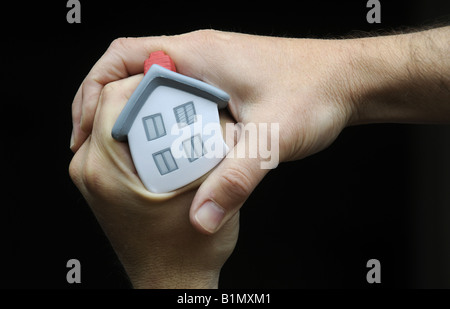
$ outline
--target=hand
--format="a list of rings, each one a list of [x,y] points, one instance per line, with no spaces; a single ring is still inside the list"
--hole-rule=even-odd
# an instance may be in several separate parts
[[[340,73],[334,68],[335,56],[327,52],[329,45],[323,41],[305,40],[299,48],[297,40],[252,36],[211,31],[200,31],[181,36],[161,38],[124,39],[116,40],[87,76],[76,96],[73,105],[74,137],[72,147],[75,152],[91,130],[97,101],[103,86],[110,82],[142,71],[142,63],[152,51],[162,49],[172,57],[180,73],[199,79],[223,89],[231,95],[229,109],[234,119],[246,126],[249,123],[279,123],[280,134],[279,145],[280,160],[289,160],[298,159],[318,151],[330,144],[346,124],[352,107],[343,103],[338,88],[333,88],[326,84],[327,80],[340,78]],[[235,214],[254,188],[269,170],[260,168],[261,158],[226,158],[209,176],[199,189],[192,203],[190,214],[192,224],[204,233],[214,233]]]
[[[199,79],[225,90],[231,97],[229,109],[234,119],[245,126],[252,123],[278,123],[280,136],[271,143],[279,145],[279,161],[301,159],[323,149],[333,142],[344,127],[355,124],[386,121],[416,122],[421,121],[449,121],[449,102],[448,57],[448,37],[450,27],[420,33],[351,40],[313,40],[264,37],[213,31],[200,31],[172,37],[159,37],[116,40],[87,76],[73,103],[74,139],[71,147],[75,152],[90,132],[98,98],[103,86],[110,82],[142,71],[142,63],[152,51],[163,50],[172,57],[180,73]],[[225,158],[200,187],[191,205],[190,217],[193,225],[199,230],[208,234],[217,232],[238,210],[268,170],[261,168],[262,157],[253,158]],[[237,146],[242,146],[249,141],[240,139]]]
[[[195,193],[192,189],[195,184],[168,194],[153,194],[147,191],[141,182],[134,167],[127,144],[118,142],[112,139],[111,130],[120,112],[144,75],[141,74],[110,83],[102,89],[93,124],[92,133],[84,142],[74,156],[69,169],[71,177],[89,204],[125,268],[134,287],[141,288],[212,288],[217,287],[220,269],[234,248],[238,233],[238,213],[226,224],[221,232],[211,236],[204,235],[195,230],[189,222],[189,207]],[[229,116],[221,115],[221,121],[230,120]]]

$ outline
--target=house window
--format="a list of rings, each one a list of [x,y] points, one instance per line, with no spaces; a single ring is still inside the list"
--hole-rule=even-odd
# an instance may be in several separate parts
[[[202,141],[200,135],[198,134],[184,141],[183,142],[183,147],[187,157],[191,163],[194,161],[205,154]]]
[[[180,128],[193,123],[196,121],[196,113],[194,105],[192,101],[191,101],[174,108],[174,113],[178,124]]]
[[[147,138],[148,141],[150,141],[166,135],[166,131],[163,122],[161,113],[156,114],[152,115],[142,118]]]
[[[178,167],[175,161],[171,152],[170,148],[168,148],[153,154],[153,158],[158,169],[161,175],[164,175],[178,169]]]

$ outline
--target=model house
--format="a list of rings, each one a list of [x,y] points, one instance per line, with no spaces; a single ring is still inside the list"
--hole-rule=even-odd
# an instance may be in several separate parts
[[[220,129],[218,109],[226,107],[230,97],[221,90],[198,80],[177,73],[153,63],[148,71],[119,116],[112,131],[112,137],[119,141],[128,141],[134,164],[141,180],[148,190],[155,193],[163,193],[172,191],[185,185],[199,178],[218,164],[229,151],[223,139]]]

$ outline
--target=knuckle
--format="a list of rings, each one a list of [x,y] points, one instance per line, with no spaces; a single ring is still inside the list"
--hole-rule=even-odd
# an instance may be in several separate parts
[[[72,180],[77,187],[82,191],[86,190],[92,193],[95,192],[100,192],[104,186],[104,182],[102,176],[101,167],[98,161],[94,157],[90,150],[88,154],[79,155],[76,153],[69,165],[69,174]]]
[[[105,97],[111,95],[114,91],[116,87],[115,88],[115,83],[113,82],[111,82],[107,84],[103,87],[102,91],[102,95]]]
[[[113,81],[115,82],[111,82],[105,85],[102,90],[100,103],[101,103],[115,97],[116,96],[119,85],[118,81]]]
[[[82,169],[81,180],[84,185],[88,191],[93,192],[98,192],[102,190],[103,186],[103,178],[99,166],[95,160],[90,157],[88,157]]]
[[[112,192],[115,192],[116,179],[110,176],[114,174],[114,173],[106,161],[106,157],[102,151],[98,147],[92,140],[89,143],[89,149],[80,149],[74,156],[69,165],[69,174],[73,182],[85,197],[92,197],[109,198]]]
[[[119,50],[120,50],[124,48],[128,43],[129,39],[124,37],[119,37],[121,38],[117,38],[112,41],[108,49],[109,51],[114,50],[112,51]]]
[[[218,32],[218,31],[211,29],[205,29],[201,30],[197,30],[188,34],[188,38],[187,38],[190,42],[194,42],[197,44],[201,44],[201,47],[202,45],[204,49],[209,44],[213,44],[217,36]]]
[[[90,80],[87,80],[83,81],[81,86],[82,92],[82,110],[86,112],[91,112],[95,109],[97,101],[98,93],[91,91],[94,87],[94,81]]]
[[[80,163],[77,155],[75,154],[69,165],[69,174],[72,180],[75,184],[75,185],[79,186],[81,182]]]
[[[94,90],[98,85],[102,85],[98,82],[97,82],[95,78],[87,78],[85,79],[84,79],[81,85],[81,93],[83,102],[88,101],[93,101],[93,100],[97,94]]]
[[[213,29],[200,29],[195,31],[191,33],[193,33],[206,38],[207,37],[211,37],[215,35],[218,31]]]
[[[248,171],[244,168],[237,168],[232,167],[226,169],[221,178],[223,183],[223,188],[226,188],[228,194],[236,198],[240,201],[245,201],[245,200],[251,192],[253,187],[252,185],[252,181],[250,180]]]

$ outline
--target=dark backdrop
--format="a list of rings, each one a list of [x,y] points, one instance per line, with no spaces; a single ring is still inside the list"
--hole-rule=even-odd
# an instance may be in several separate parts
[[[103,233],[82,197],[70,180],[67,170],[72,155],[69,149],[71,126],[71,103],[79,84],[113,39],[124,36],[171,35],[204,28],[209,28],[265,35],[322,38],[356,35],[369,31],[385,32],[430,24],[437,19],[445,20],[450,12],[448,1],[381,1],[382,24],[368,24],[366,20],[366,1],[308,1],[231,3],[210,1],[207,5],[168,3],[155,4],[151,1],[89,1],[81,1],[82,24],[67,24],[65,0],[55,5],[42,2],[3,7],[2,33],[3,67],[5,74],[2,135],[5,139],[2,148],[4,184],[3,190],[1,286],[8,288],[113,288],[130,287],[129,281]],[[237,246],[221,273],[220,286],[226,288],[374,288],[366,282],[366,262],[373,257],[381,261],[382,284],[377,287],[450,287],[450,127],[444,126],[382,124],[347,128],[327,150],[298,162],[284,163],[269,173],[242,208],[240,237]],[[66,262],[73,257],[81,261],[83,283],[71,285],[66,282]]]

